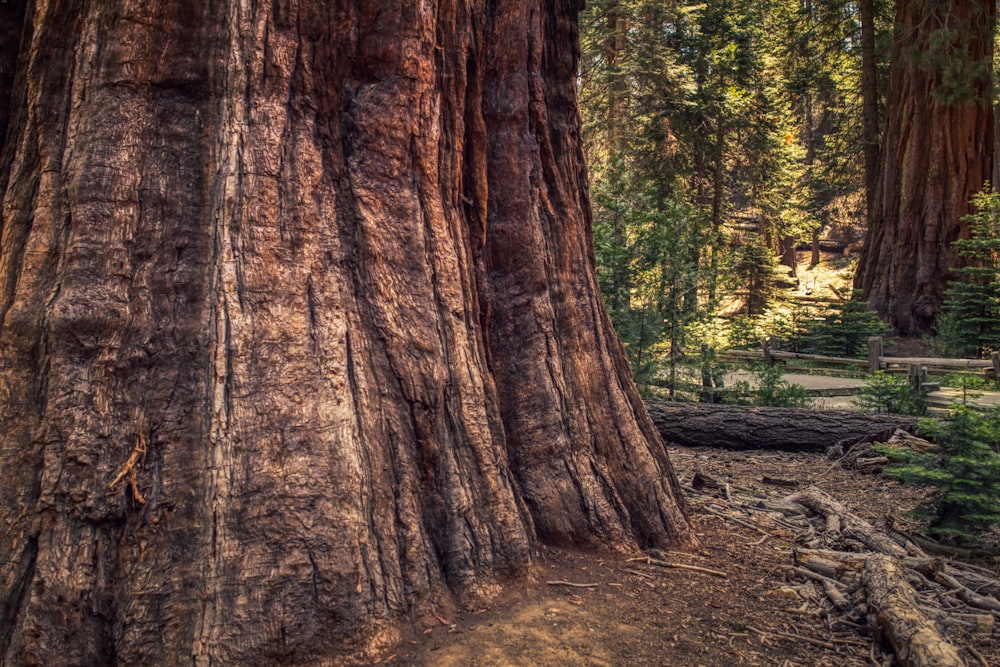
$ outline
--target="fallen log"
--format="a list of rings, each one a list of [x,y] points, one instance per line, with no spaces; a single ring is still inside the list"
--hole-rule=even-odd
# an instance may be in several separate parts
[[[669,444],[694,447],[699,446],[719,447],[736,450],[762,449],[823,452],[829,447],[846,442],[859,442],[868,437],[884,442],[898,428],[911,432],[916,431],[916,418],[897,415],[881,415],[847,411],[752,407],[696,403],[648,402],[647,406],[654,423],[662,438]]]
[[[884,638],[893,648],[900,663],[906,667],[961,667],[965,665],[954,646],[943,639],[935,625],[921,610],[916,601],[913,589],[906,581],[905,573],[896,559],[880,554],[874,554],[866,558],[864,572],[865,589],[868,601],[869,617],[877,636]]]

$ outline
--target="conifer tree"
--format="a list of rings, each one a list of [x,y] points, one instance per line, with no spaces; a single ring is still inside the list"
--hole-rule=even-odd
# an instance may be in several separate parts
[[[1000,349],[1000,194],[991,192],[988,187],[973,197],[972,204],[977,211],[964,219],[968,225],[970,237],[957,240],[952,244],[967,264],[955,270],[956,278],[950,283],[945,296],[944,310],[951,317],[954,327],[953,333],[964,353],[979,356],[986,352]]]

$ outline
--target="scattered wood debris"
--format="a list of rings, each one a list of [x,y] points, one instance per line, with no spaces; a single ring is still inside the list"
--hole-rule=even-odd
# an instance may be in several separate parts
[[[892,651],[903,667],[965,667],[962,650],[978,664],[987,664],[972,647],[957,647],[945,640],[940,629],[953,623],[977,633],[992,633],[1000,616],[1000,582],[992,570],[930,556],[914,536],[894,529],[891,521],[879,528],[849,511],[834,498],[812,485],[779,499],[767,498],[698,472],[698,482],[685,487],[699,511],[768,535],[781,530],[794,532],[795,547],[787,571],[791,594],[804,602],[801,607],[787,609],[788,613],[836,615],[841,624],[868,629],[884,648]],[[865,443],[855,443],[834,465],[849,462],[855,470],[864,471]],[[792,634],[748,629],[758,635],[820,643],[824,641]],[[891,437],[917,448],[934,446],[900,430]]]

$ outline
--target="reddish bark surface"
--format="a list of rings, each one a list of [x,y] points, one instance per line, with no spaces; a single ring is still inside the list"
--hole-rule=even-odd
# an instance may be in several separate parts
[[[882,144],[880,180],[875,192],[869,231],[858,269],[856,285],[881,315],[887,318],[898,333],[909,335],[928,333],[939,312],[949,271],[961,261],[951,243],[969,233],[962,217],[971,212],[969,201],[990,177],[994,128],[990,111],[993,3],[988,0],[951,0],[941,3],[900,0],[897,4],[895,44],[887,106],[888,121]]]
[[[36,1],[0,5],[25,19],[13,56],[5,20],[0,66],[20,62],[16,83],[0,91],[10,118],[0,171],[3,200],[0,311],[0,661],[4,664],[323,664],[370,660],[391,650],[411,624],[465,602],[488,598],[531,565],[536,540],[619,550],[683,542],[690,532],[667,454],[636,392],[597,291],[575,89],[577,4],[571,2],[433,3],[277,0],[273,3]]]

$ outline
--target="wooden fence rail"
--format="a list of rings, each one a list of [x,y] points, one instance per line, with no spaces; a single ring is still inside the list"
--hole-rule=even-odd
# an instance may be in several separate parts
[[[868,359],[862,359],[789,352],[772,349],[771,339],[765,340],[760,350],[732,350],[723,352],[719,355],[724,358],[741,360],[760,359],[771,365],[788,360],[800,360],[851,366],[866,370],[871,373],[881,370],[907,372],[913,377],[926,375],[928,371],[939,369],[961,370],[984,374],[987,379],[1000,379],[1000,352],[993,352],[990,360],[925,357],[892,357],[884,355],[884,342],[881,336],[871,336],[868,342]]]

